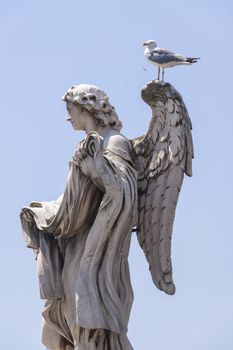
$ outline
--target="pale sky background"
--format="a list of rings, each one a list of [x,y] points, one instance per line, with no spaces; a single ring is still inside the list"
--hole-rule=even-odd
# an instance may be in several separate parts
[[[40,340],[40,332],[42,301],[40,300],[33,252],[26,248],[22,237],[19,219],[20,208],[33,200],[53,200],[63,192],[68,172],[68,164],[76,145],[84,135],[76,133],[66,121],[65,105],[59,97],[74,83],[92,83],[100,86],[107,92],[124,125],[123,133],[130,138],[141,135],[147,128],[151,113],[140,97],[141,88],[157,74],[155,67],[144,59],[142,43],[148,39],[154,39],[162,46],[188,56],[201,56],[200,62],[190,67],[177,67],[165,71],[165,79],[175,86],[182,94],[192,120],[195,155],[192,178],[185,179],[176,215],[173,238],[173,267],[177,291],[175,296],[168,296],[156,289],[152,282],[146,261],[134,234],[130,254],[130,266],[135,297],[129,325],[129,337],[135,350],[233,350],[233,264],[232,209],[233,205],[232,176],[232,141],[233,119],[232,110],[233,4],[232,0],[212,1],[147,0],[141,1],[61,1],[57,0],[25,1],[9,0],[1,3],[0,19],[1,135],[1,235],[0,274],[1,278],[0,317],[1,350],[44,350]]]

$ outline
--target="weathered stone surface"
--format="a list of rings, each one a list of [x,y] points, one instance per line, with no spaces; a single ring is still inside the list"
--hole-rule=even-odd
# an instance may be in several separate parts
[[[70,162],[70,170],[64,194],[53,202],[34,202],[28,207],[22,208],[21,219],[26,245],[36,252],[41,297],[45,302],[43,313],[43,343],[51,350],[133,350],[126,333],[133,297],[129,274],[128,257],[132,229],[136,226],[139,241],[149,263],[153,280],[157,287],[169,294],[173,294],[175,290],[172,278],[171,255],[171,236],[176,204],[184,172],[191,176],[192,143],[189,118],[181,97],[170,85],[153,80],[142,91],[143,99],[151,106],[153,114],[147,134],[130,142],[120,133],[121,123],[105,92],[98,87],[83,84],[70,88],[62,99],[67,103],[68,119],[75,130],[85,130],[87,136],[77,147]]]

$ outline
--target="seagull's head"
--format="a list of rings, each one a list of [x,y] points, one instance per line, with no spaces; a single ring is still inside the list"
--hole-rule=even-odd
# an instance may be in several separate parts
[[[146,48],[153,49],[157,47],[157,43],[153,40],[147,40],[147,41],[143,43],[143,46]]]

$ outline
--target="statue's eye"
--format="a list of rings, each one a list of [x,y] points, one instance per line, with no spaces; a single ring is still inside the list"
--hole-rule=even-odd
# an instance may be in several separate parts
[[[103,105],[103,108],[106,108],[106,103],[103,103],[102,107]]]
[[[90,95],[89,98],[90,100],[95,101],[96,101],[96,96],[94,95]]]
[[[84,96],[83,98],[82,96],[82,101],[87,101],[88,99],[88,98]]]

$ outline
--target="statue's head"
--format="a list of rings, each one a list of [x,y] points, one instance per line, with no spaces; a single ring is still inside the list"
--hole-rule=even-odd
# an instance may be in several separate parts
[[[122,128],[122,124],[118,117],[114,107],[110,104],[109,99],[107,95],[103,90],[96,86],[87,84],[82,84],[78,85],[73,85],[65,94],[62,98],[64,102],[70,102],[81,107],[87,111],[99,121],[103,127],[105,126],[109,126],[118,131]]]

